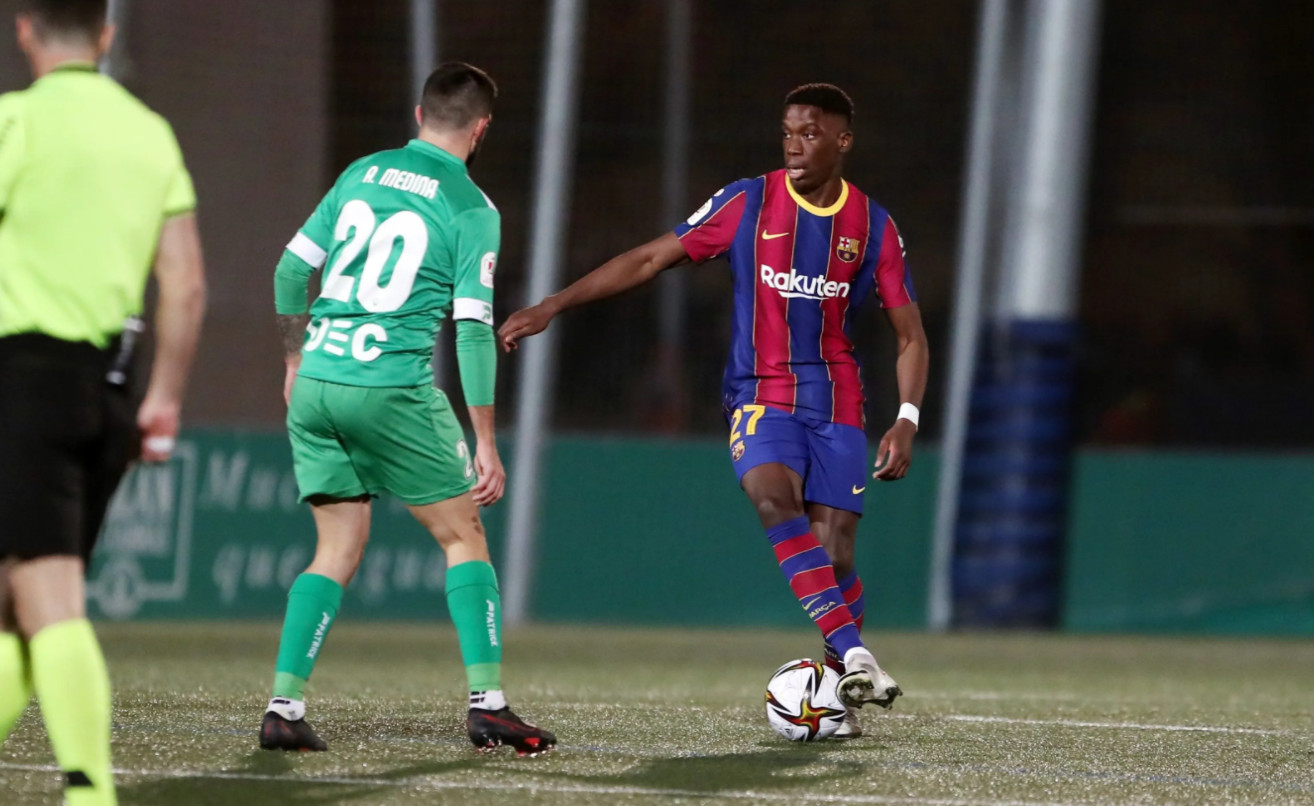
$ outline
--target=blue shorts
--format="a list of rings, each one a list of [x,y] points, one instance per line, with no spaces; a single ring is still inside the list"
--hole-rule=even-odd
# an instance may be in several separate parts
[[[762,464],[781,463],[795,471],[804,481],[804,501],[862,514],[863,493],[867,485],[868,446],[865,431],[856,427],[794,415],[765,405],[745,404],[737,407],[730,415],[730,455],[740,483],[748,471]]]

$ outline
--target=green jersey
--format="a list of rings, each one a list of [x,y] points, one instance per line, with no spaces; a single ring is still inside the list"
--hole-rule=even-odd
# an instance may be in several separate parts
[[[0,284],[0,336],[34,331],[68,341],[86,341],[102,347],[123,328],[125,318],[141,311],[144,287],[165,219],[192,211],[197,201],[171,126],[111,79],[98,74],[90,63],[68,62],[37,80],[29,89],[0,95]]]
[[[500,242],[500,215],[492,203],[470,179],[463,161],[422,140],[411,140],[404,148],[376,153],[350,164],[286,249],[313,269],[324,269],[320,295],[311,307],[299,374],[319,380],[346,385],[380,387],[418,386],[432,382],[431,357],[436,334],[443,318],[474,320],[492,326],[493,279]],[[281,292],[275,300],[278,314],[305,313],[304,301]]]

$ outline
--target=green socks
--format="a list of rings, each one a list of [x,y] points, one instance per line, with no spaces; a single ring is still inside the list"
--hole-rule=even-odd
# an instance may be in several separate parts
[[[73,619],[46,626],[29,641],[31,673],[46,729],[57,760],[66,777],[65,799],[68,806],[114,806],[117,802],[111,775],[110,751],[111,696],[107,669],[91,624],[85,619]]]
[[[492,564],[481,561],[470,561],[448,568],[446,579],[446,595],[449,613],[457,632],[470,692],[501,689],[500,675],[501,663],[501,606],[496,577]]]
[[[273,690],[273,697],[302,701],[304,688],[339,609],[343,594],[343,587],[330,578],[316,574],[302,573],[296,579],[289,592],[287,609],[280,644]]]
[[[448,568],[446,580],[446,595],[449,611],[457,632],[470,691],[485,691],[501,689],[501,604],[494,570],[488,562],[471,561]],[[334,581],[321,575],[303,573],[295,581],[290,591],[276,668],[272,697],[301,701],[318,654],[340,607],[344,589]]]
[[[4,740],[26,708],[32,694],[30,677],[26,655],[21,638],[16,633],[0,633],[0,743]]]

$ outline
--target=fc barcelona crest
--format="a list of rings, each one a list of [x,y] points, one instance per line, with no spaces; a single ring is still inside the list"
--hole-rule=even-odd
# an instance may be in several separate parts
[[[845,262],[854,262],[858,257],[861,243],[859,239],[848,237],[839,237],[837,243],[836,252],[839,258]]]
[[[737,462],[743,455],[745,451],[745,443],[741,440],[733,444],[731,451],[732,460]]]

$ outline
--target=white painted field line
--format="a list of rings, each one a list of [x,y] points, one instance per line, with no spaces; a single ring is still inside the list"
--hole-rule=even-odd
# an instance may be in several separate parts
[[[1227,734],[1281,736],[1292,735],[1293,731],[1288,730],[1249,728],[1222,726],[1204,726],[1087,721],[1078,720],[1019,718],[955,714],[926,714],[922,715],[892,714],[885,718],[913,720],[936,719],[947,721],[1065,727],[1173,732],[1193,732]]]
[[[1079,700],[1088,701],[1089,697],[1078,695],[1073,693],[972,691],[922,692],[918,691],[918,699],[961,700],[1004,701],[1058,701],[1067,702]]]
[[[216,771],[163,771],[114,769],[115,776],[166,779],[227,780],[386,787],[437,791],[458,790],[504,791],[593,795],[625,795],[660,798],[728,799],[755,802],[870,804],[895,806],[902,804],[923,804],[927,806],[1067,806],[1060,803],[1032,801],[972,799],[940,799],[871,795],[830,795],[774,792],[671,789],[650,787],[544,783],[509,783],[476,780],[449,781],[424,777],[395,779],[359,778],[332,776],[317,777]],[[60,768],[54,765],[16,764],[0,762],[0,771],[58,772]]]
[[[1008,717],[962,714],[946,714],[926,713],[920,714],[892,713],[878,715],[882,719],[919,720],[937,720],[973,723],[988,723],[1081,728],[1137,730],[1146,731],[1217,733],[1224,734],[1278,736],[1297,735],[1296,731],[1281,729],[1269,729],[1223,726],[1161,724]],[[682,710],[691,713],[714,710],[700,706],[682,706],[674,704],[644,704],[652,710]],[[600,707],[598,703],[567,703],[551,703],[548,708],[576,710],[594,710]]]

